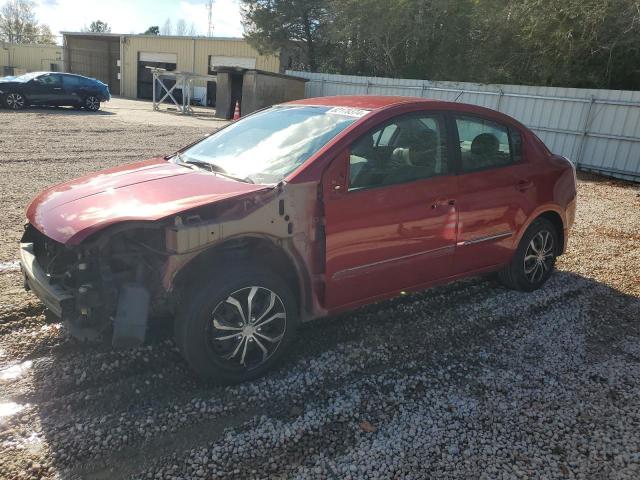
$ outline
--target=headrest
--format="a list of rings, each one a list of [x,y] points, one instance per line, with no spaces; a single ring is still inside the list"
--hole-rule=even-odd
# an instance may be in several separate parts
[[[475,137],[471,145],[471,151],[473,154],[485,156],[495,154],[499,152],[499,142],[498,138],[494,135],[489,133],[482,133]]]

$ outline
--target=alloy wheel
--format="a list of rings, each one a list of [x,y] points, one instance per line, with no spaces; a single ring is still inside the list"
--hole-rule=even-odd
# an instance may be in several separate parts
[[[7,95],[5,100],[7,105],[11,109],[16,110],[24,108],[25,103],[24,98],[21,94],[15,93],[11,93]]]
[[[554,249],[554,243],[552,234],[546,230],[540,230],[531,240],[524,255],[524,272],[527,279],[532,283],[536,283],[540,281],[547,272],[551,270],[555,256]]]
[[[229,368],[251,370],[257,368],[269,359],[276,351],[283,339],[287,328],[286,319],[286,312],[283,301],[276,293],[267,288],[256,286],[251,286],[233,292],[223,301],[218,304],[213,311],[209,325],[209,344],[214,354]]]
[[[98,98],[94,96],[88,96],[85,101],[85,105],[88,110],[94,111],[98,110],[100,106],[100,102]]]

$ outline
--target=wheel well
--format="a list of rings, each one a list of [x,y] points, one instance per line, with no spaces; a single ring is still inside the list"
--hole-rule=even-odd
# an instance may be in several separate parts
[[[541,214],[538,218],[544,218],[551,222],[554,227],[555,227],[559,243],[559,251],[558,255],[561,255],[564,250],[564,225],[561,216],[557,212],[553,211],[548,211]]]
[[[232,268],[240,263],[249,263],[261,265],[279,275],[287,284],[298,301],[298,308],[303,309],[303,301],[298,270],[292,259],[283,249],[273,241],[260,237],[242,237],[244,238],[232,239],[205,251],[193,259],[177,273],[173,283],[173,290],[179,295],[185,286],[205,279],[214,267]]]

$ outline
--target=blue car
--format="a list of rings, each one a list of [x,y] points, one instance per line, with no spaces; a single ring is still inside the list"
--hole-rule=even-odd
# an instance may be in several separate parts
[[[0,78],[0,103],[10,109],[18,110],[30,105],[71,106],[78,108],[83,108],[89,111],[98,111],[102,102],[110,100],[111,96],[107,85],[95,79],[72,74],[53,72],[34,72],[7,79]]]

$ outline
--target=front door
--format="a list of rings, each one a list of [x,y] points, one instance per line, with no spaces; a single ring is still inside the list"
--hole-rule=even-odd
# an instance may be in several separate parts
[[[514,237],[535,208],[535,184],[532,180],[532,167],[522,156],[520,134],[513,128],[479,117],[456,116],[455,122],[459,139],[461,166],[457,204],[459,214],[458,237],[455,258],[455,273],[463,273],[507,263],[511,257]]]
[[[61,75],[53,73],[41,75],[28,82],[25,93],[29,101],[33,103],[54,105],[64,103],[63,98],[64,95]]]
[[[399,116],[375,128],[352,144],[349,150],[335,159],[323,180],[326,245],[326,304],[329,309],[354,305],[374,298],[389,295],[451,275],[453,252],[455,247],[457,215],[455,203],[457,184],[447,153],[447,137],[444,118],[438,114],[419,113]]]

